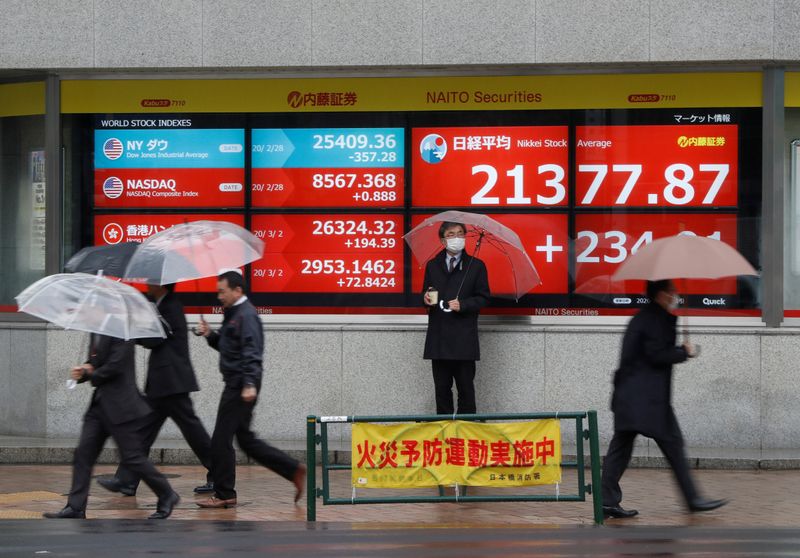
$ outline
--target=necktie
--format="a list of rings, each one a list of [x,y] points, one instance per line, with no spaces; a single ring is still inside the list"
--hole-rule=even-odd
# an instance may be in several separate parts
[[[457,259],[455,257],[451,257],[453,258],[450,258],[449,267],[449,272],[453,272],[456,266]]]

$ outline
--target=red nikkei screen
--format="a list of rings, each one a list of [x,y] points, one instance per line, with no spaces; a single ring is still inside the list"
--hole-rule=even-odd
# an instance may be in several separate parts
[[[517,127],[444,128],[415,128],[412,132],[412,206],[417,207],[479,207],[483,208],[502,207],[529,208],[567,206],[568,160],[568,128],[564,126],[521,126]]]

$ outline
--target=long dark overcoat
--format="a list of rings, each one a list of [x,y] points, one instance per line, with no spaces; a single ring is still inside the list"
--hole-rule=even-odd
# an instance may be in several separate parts
[[[458,297],[462,310],[446,312],[440,305],[428,307],[428,326],[423,359],[452,360],[480,360],[480,353],[477,322],[480,310],[489,303],[490,293],[486,266],[480,259],[469,256],[464,252],[456,269],[451,273],[446,270],[446,250],[442,251],[427,263],[424,277],[423,292],[432,286],[439,292],[439,301],[448,301]],[[463,279],[463,284],[460,293],[456,295]]]
[[[176,394],[193,392],[199,390],[196,377],[190,358],[188,342],[188,328],[182,304],[174,293],[167,293],[156,307],[169,328],[167,338],[142,339],[140,343],[151,350],[148,362],[148,368],[145,392],[150,398],[158,398]]]
[[[631,319],[624,335],[620,365],[614,376],[614,389],[611,406],[615,420],[614,426],[616,431],[634,431],[650,437],[662,437],[672,433],[672,425],[676,424],[671,402],[673,364],[685,361],[688,357],[686,350],[681,346],[676,346],[676,317],[656,303],[650,303]]]

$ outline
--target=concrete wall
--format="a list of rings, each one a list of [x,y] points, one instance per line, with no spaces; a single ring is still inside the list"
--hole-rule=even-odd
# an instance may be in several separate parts
[[[442,65],[648,63],[702,61],[759,61],[800,59],[800,0],[613,0],[598,2],[582,0],[275,0],[267,1],[219,0],[105,0],[0,0],[0,69],[100,68],[226,68],[362,66],[433,66]]]
[[[254,423],[255,430],[268,440],[304,440],[306,415],[425,414],[434,412],[433,385],[429,363],[421,359],[424,325],[267,325],[265,380]],[[796,363],[800,361],[800,331],[793,329],[703,329],[693,332],[692,339],[703,347],[700,358],[676,367],[674,404],[689,446],[733,450],[787,449],[800,447],[800,387],[796,379]],[[608,409],[612,373],[616,366],[623,327],[550,327],[488,323],[481,326],[482,354],[476,384],[480,412],[599,411],[602,444],[607,442],[612,432],[612,416]],[[0,326],[0,362],[12,362],[13,374],[0,366],[0,376],[13,390],[0,392],[3,417],[0,434],[23,434],[67,438],[77,437],[91,389],[85,385],[68,392],[64,384],[68,367],[83,359],[87,335],[48,328],[11,345],[4,341],[16,332]],[[218,355],[200,339],[192,337],[191,351],[202,389],[193,399],[204,423],[212,430],[222,383],[216,367]],[[169,422],[161,438],[181,438],[175,426]],[[347,441],[345,428],[331,430],[333,440]],[[143,380],[145,350],[138,354],[139,373]],[[565,432],[565,444],[570,444],[575,437]]]
[[[48,346],[45,328],[40,324],[4,324],[0,329],[0,433],[18,435],[45,435],[47,431],[46,414],[42,411],[46,408],[49,390],[46,381],[47,374],[46,351]]]

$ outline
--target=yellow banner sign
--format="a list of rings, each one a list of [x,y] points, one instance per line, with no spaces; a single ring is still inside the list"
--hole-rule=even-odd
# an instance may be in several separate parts
[[[490,486],[499,487],[553,484],[561,482],[561,437],[559,420],[553,419],[527,422],[501,423],[478,423],[466,421],[445,421],[383,425],[354,422],[352,430],[352,483],[355,488],[406,488],[445,485]]]
[[[784,84],[785,94],[785,107],[800,107],[800,72],[786,72]]]
[[[166,79],[66,80],[62,81],[61,100],[63,113],[138,113],[275,112],[292,113],[315,112],[518,110],[723,107],[756,107],[762,105],[761,74],[754,72],[721,72],[717,73],[549,75],[519,76],[464,76],[255,79]]]
[[[15,116],[43,115],[45,112],[45,86],[44,82],[25,82],[0,85],[0,117]]]

